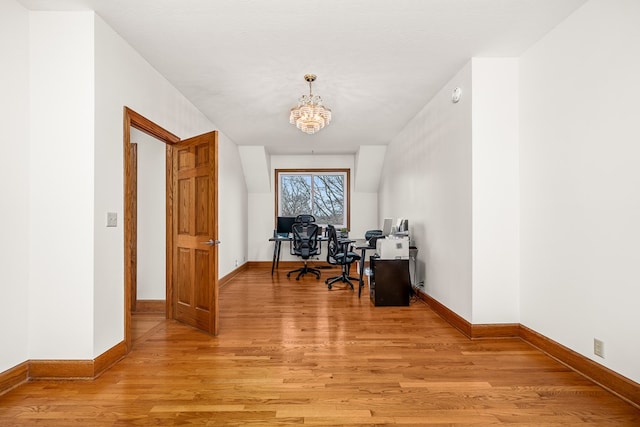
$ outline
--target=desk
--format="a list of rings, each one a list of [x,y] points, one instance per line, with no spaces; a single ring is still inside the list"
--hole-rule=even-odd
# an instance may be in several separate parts
[[[374,250],[377,248],[374,246],[369,246],[366,240],[362,239],[357,239],[355,249],[361,250],[360,268],[359,277],[359,289],[358,296],[360,299],[361,291],[364,286],[363,276],[365,257],[367,250]],[[409,246],[409,259],[413,261],[414,273],[414,281],[415,279],[415,265],[417,253],[417,248],[414,246]]]
[[[274,250],[273,254],[271,274],[273,275],[274,269],[278,267],[279,263],[281,247],[282,242],[289,242],[293,241],[293,236],[276,236],[270,238],[269,241],[274,243]],[[329,240],[323,236],[319,236],[318,239],[320,247],[319,248],[319,255],[321,252],[321,242]]]
[[[269,239],[270,242],[274,242],[274,248],[271,273],[273,276],[274,268],[278,266],[279,262],[280,256],[281,245],[283,241],[288,241],[288,242],[292,241],[292,237],[276,236]]]
[[[377,248],[374,246],[369,246],[366,240],[362,239],[357,239],[355,249],[361,250],[361,257],[359,263],[360,263],[359,268],[359,283],[358,296],[360,299],[362,289],[364,286],[363,276],[365,259],[367,249],[368,250],[374,250]]]

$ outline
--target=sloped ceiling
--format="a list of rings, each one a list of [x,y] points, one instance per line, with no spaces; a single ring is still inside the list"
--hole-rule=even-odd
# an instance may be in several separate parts
[[[580,0],[202,0],[19,0],[25,7],[35,10],[93,10],[116,31],[238,145],[263,146],[271,154],[356,153],[360,145],[386,145],[430,99],[452,75],[474,56],[518,56],[586,1]],[[318,74],[314,90],[333,111],[333,122],[318,134],[306,135],[288,123],[289,110],[309,88],[303,77],[307,73]]]

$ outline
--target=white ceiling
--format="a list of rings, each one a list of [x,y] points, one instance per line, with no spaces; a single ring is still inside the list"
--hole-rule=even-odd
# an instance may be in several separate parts
[[[272,154],[335,153],[355,153],[360,145],[387,144],[451,77],[473,56],[518,56],[580,6],[585,0],[231,0],[19,0],[26,8],[37,10],[94,10],[230,138],[239,145],[264,145]],[[333,113],[332,123],[314,136],[305,134],[288,123],[289,110],[309,88],[302,76],[307,73],[318,74],[313,93],[321,96]]]

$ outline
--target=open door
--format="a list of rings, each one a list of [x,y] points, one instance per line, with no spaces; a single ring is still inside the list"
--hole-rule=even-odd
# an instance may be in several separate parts
[[[171,163],[169,212],[170,213],[172,262],[167,296],[172,305],[171,309],[174,319],[214,335],[218,334],[218,287],[217,272],[218,256],[217,201],[217,131],[183,140],[169,146]]]
[[[124,328],[125,353],[132,349],[131,310],[136,297],[135,282],[137,258],[136,232],[137,214],[135,164],[133,158],[136,154],[131,146],[131,127],[143,132],[166,143],[166,318],[179,320],[211,334],[218,334],[218,287],[217,276],[218,250],[215,244],[218,237],[217,216],[217,131],[182,141],[175,135],[131,109],[125,106],[123,123],[124,195]]]

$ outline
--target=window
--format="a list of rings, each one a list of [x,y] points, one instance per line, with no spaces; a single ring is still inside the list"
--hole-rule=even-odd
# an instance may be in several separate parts
[[[350,210],[349,189],[349,170],[341,169],[312,169],[298,170],[276,169],[276,202],[277,216],[294,216],[311,213],[316,219],[316,223],[320,225],[332,224],[337,228],[349,228],[349,214]]]

